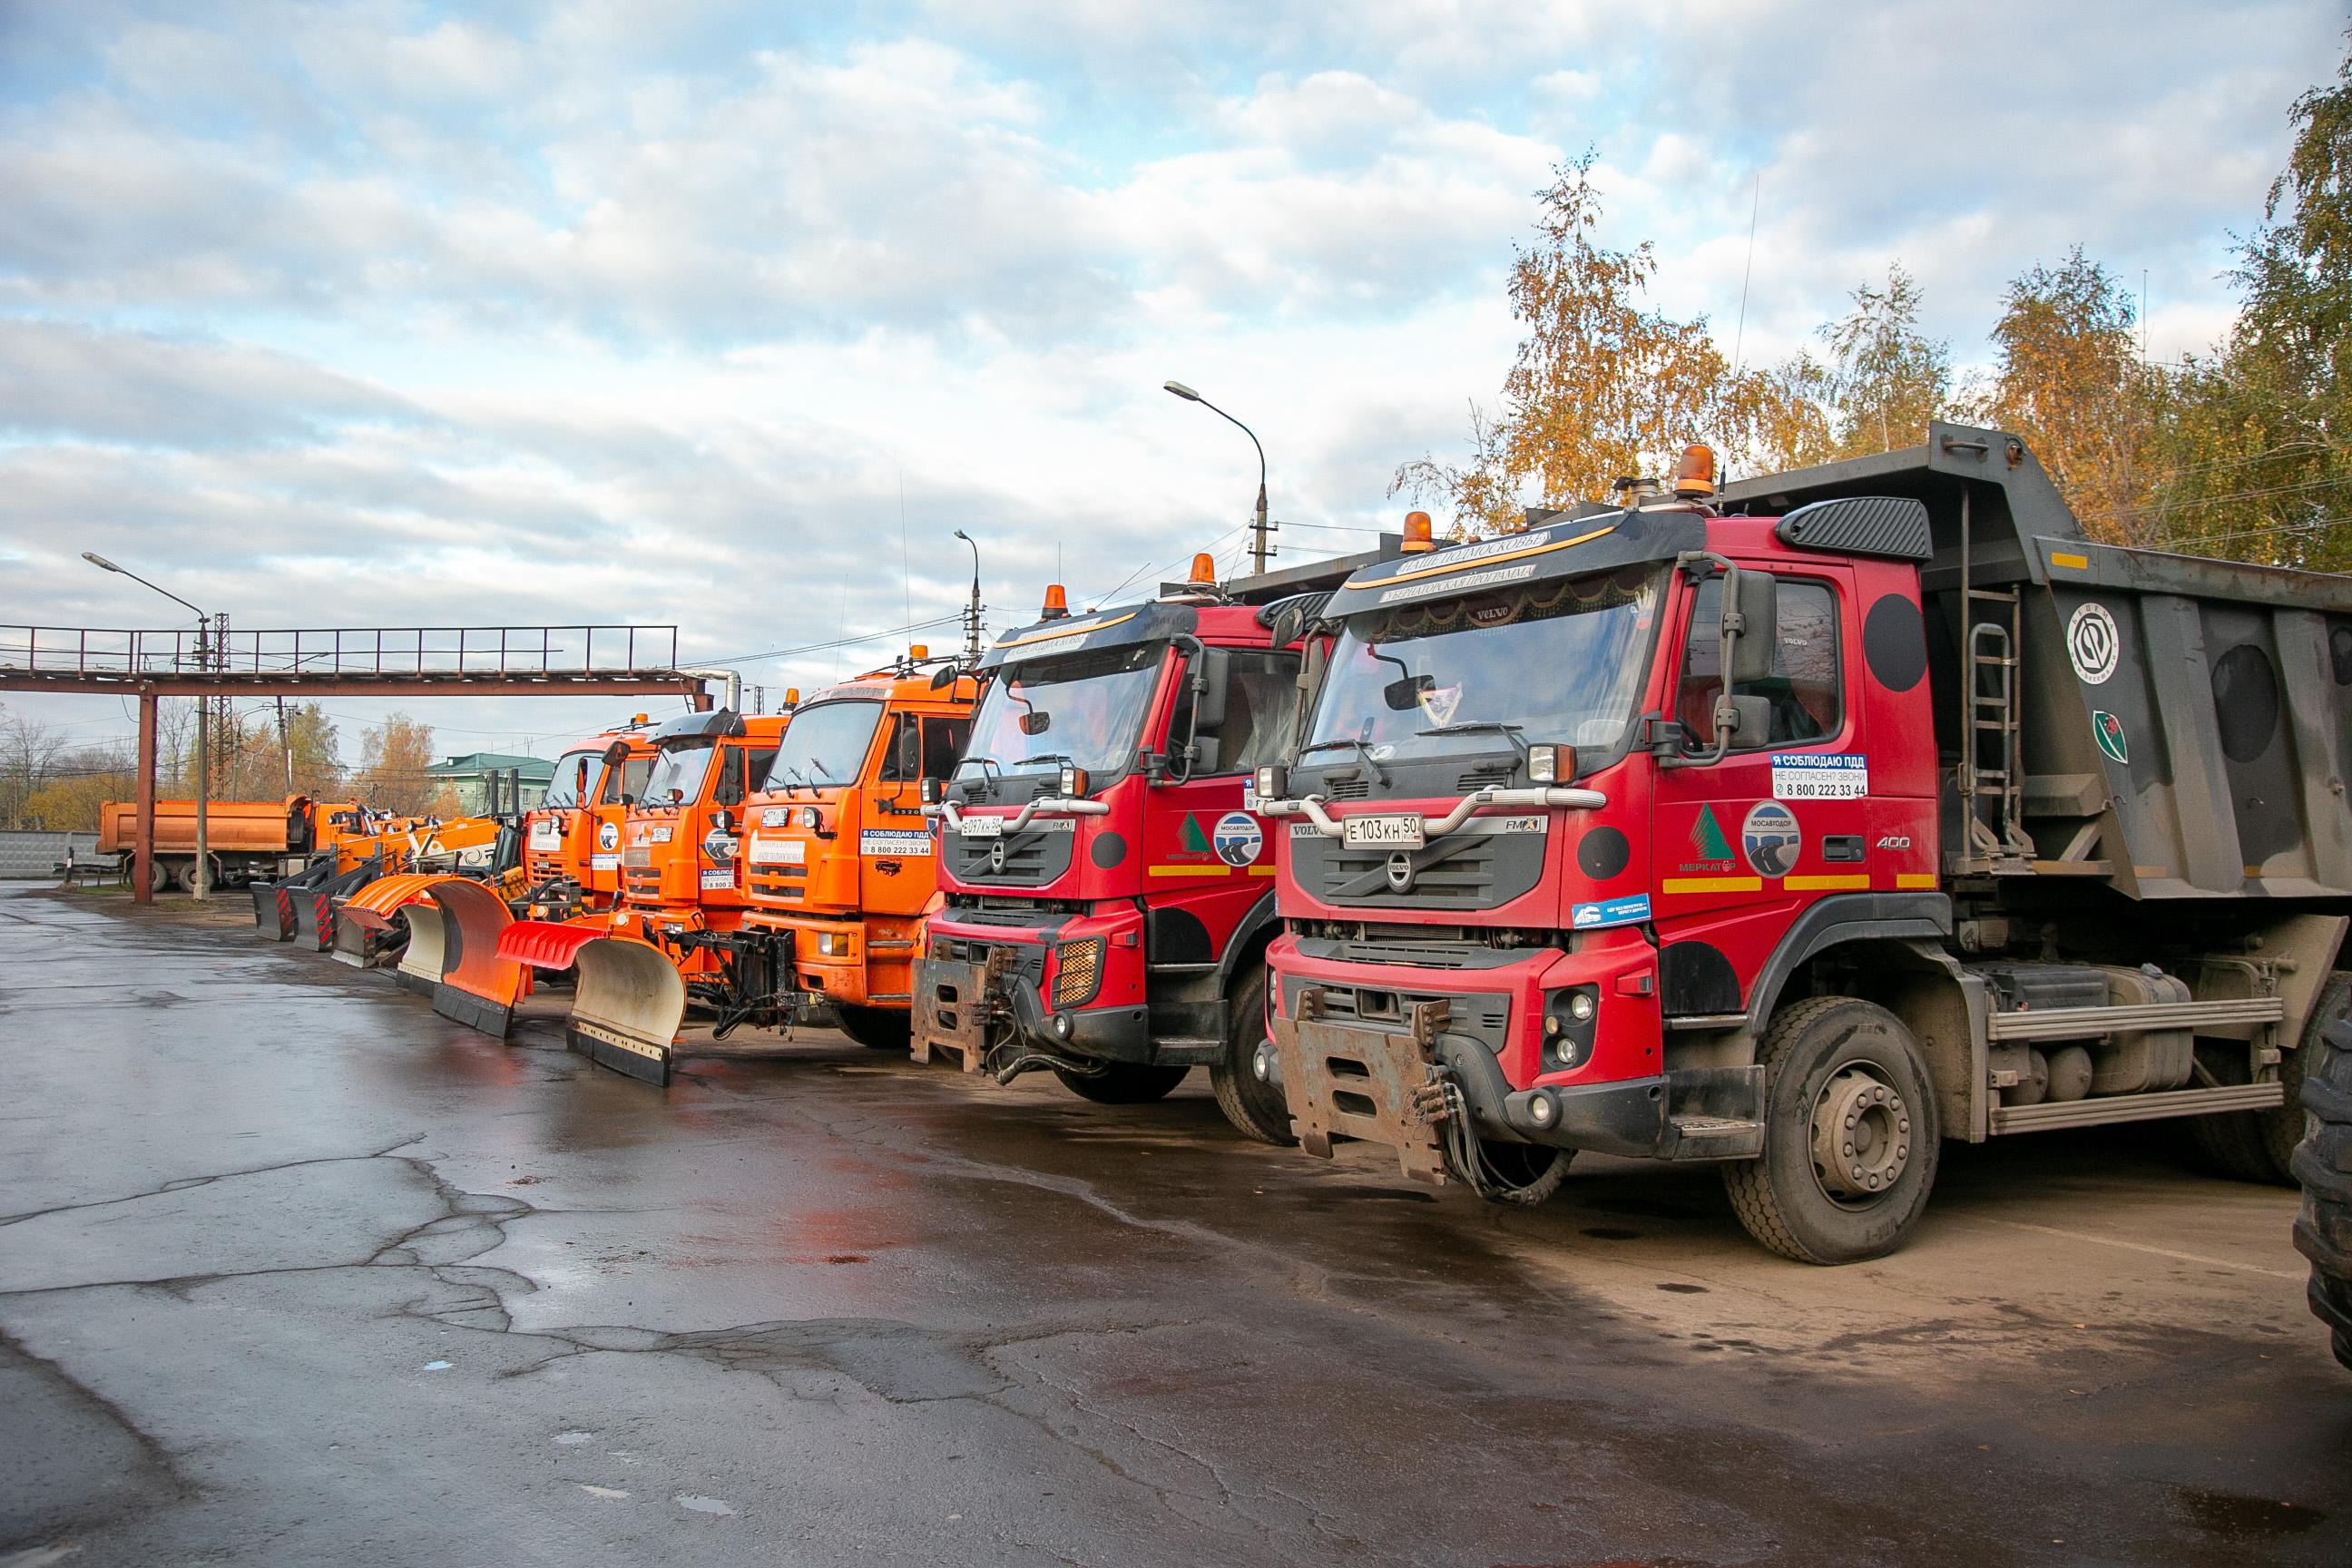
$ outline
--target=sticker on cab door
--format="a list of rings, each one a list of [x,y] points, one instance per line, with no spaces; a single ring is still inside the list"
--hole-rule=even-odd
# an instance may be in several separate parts
[[[1216,822],[1211,835],[1211,846],[1219,859],[1228,866],[1239,868],[1256,863],[1264,850],[1264,833],[1256,819],[1246,813],[1237,811],[1225,813]]]
[[[1866,758],[1858,754],[1776,753],[1770,757],[1771,794],[1775,800],[1855,799],[1868,794]]]
[[[705,889],[731,889],[735,885],[735,873],[732,866],[715,868],[704,868],[700,874],[700,887]]]
[[[1572,906],[1571,929],[1591,930],[1649,921],[1652,915],[1647,894],[1638,894]]]
[[[1759,877],[1774,881],[1786,876],[1801,856],[1804,836],[1794,814],[1786,806],[1771,800],[1752,805],[1741,823],[1741,847],[1748,863]]]
[[[860,854],[868,857],[892,857],[929,856],[932,852],[932,839],[928,830],[867,828],[860,831]]]

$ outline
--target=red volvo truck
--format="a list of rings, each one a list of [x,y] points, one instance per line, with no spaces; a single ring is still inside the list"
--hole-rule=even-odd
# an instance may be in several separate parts
[[[1692,447],[1671,489],[1635,484],[1619,505],[1531,515],[1527,531],[1357,572],[1323,611],[1336,636],[1293,761],[1260,775],[1260,806],[1285,828],[1271,1037],[1255,1067],[1284,1092],[1309,1152],[1350,1137],[1394,1147],[1407,1174],[1525,1203],[1549,1194],[1575,1150],[1720,1164],[1740,1221],[1769,1248],[1816,1264],[1864,1259],[1898,1247],[1921,1218],[1943,1142],[2178,1116],[2210,1163],[2243,1177],[2281,1181],[2302,1123],[2295,1095],[2326,1023],[2346,1017],[2352,978],[2336,970],[2351,901],[2352,580],[2090,543],[2022,443],[2000,432],[1937,424],[1924,447],[1714,489],[1711,456]]]
[[[927,920],[914,981],[913,1054],[953,1051],[968,1071],[985,1067],[1004,1082],[1030,1068],[1049,1068],[1076,1094],[1107,1104],[1162,1098],[1195,1066],[1208,1067],[1221,1109],[1244,1134],[1279,1143],[1290,1137],[1279,1095],[1251,1072],[1251,1054],[1264,1036],[1264,952],[1276,930],[1270,830],[1244,799],[1254,768],[1284,752],[1297,714],[1300,627],[1324,593],[1379,552],[1218,585],[1207,556],[1157,600],[1068,616],[1061,588],[1049,588],[1042,620],[1003,635],[982,658],[982,689],[966,749],[951,779],[924,785],[940,828],[939,880],[945,904]]]

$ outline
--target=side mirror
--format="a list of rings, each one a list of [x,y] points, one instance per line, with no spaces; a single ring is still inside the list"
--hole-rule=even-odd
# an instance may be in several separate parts
[[[1764,696],[1752,694],[1734,694],[1724,704],[1731,721],[1729,729],[1744,748],[1768,741],[1771,717],[1771,700]]]
[[[637,796],[631,793],[624,792],[620,797],[620,802],[625,808],[634,806],[637,802]]]
[[[1388,683],[1383,689],[1383,700],[1389,710],[1399,712],[1411,711],[1418,705],[1422,694],[1433,689],[1434,678],[1427,674],[1417,674],[1404,677]]]
[[[629,748],[625,742],[617,741],[611,743],[604,752],[603,761],[609,767],[625,765],[629,754]]]
[[[1231,650],[1206,647],[1201,650],[1195,671],[1194,731],[1219,730],[1225,721],[1233,661]]]
[[[936,671],[929,682],[929,689],[935,691],[946,689],[953,686],[960,678],[961,672],[954,665],[948,665]]]
[[[1037,710],[1022,713],[1017,721],[1017,727],[1024,735],[1033,736],[1045,732],[1051,728],[1051,716],[1049,712]]]
[[[1770,573],[1748,567],[1734,573],[1726,595],[1725,631],[1738,630],[1729,678],[1732,687],[1769,678],[1777,647],[1777,578]],[[1735,612],[1738,619],[1736,628],[1732,618]]]
[[[1196,738],[1192,744],[1192,772],[1202,774],[1214,774],[1220,771],[1221,738],[1214,735],[1202,735]]]

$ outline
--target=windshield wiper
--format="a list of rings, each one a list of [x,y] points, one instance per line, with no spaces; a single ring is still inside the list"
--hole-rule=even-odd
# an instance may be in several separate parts
[[[1368,744],[1360,738],[1338,738],[1310,743],[1298,749],[1297,755],[1302,757],[1318,751],[1353,748],[1360,754],[1372,772],[1376,783],[1385,788],[1391,781]]]
[[[1416,731],[1416,737],[1431,738],[1475,733],[1493,733],[1504,735],[1518,751],[1523,758],[1528,752],[1528,745],[1520,736],[1525,726],[1517,723],[1486,721],[1468,721]]]
[[[1075,763],[1075,759],[1070,754],[1062,752],[1046,752],[1029,755],[1021,758],[1015,765],[1024,765],[1034,763],[1054,762]]]

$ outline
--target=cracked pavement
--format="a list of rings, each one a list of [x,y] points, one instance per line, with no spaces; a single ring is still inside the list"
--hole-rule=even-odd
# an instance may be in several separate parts
[[[502,1045],[440,1018],[383,978],[256,940],[242,908],[169,909],[12,888],[0,892],[0,1038],[11,1090],[0,1106],[0,1568],[139,1563],[2339,1563],[2352,1555],[2352,1391],[2303,1308],[2289,1194],[2193,1175],[2150,1129],[1950,1150],[1926,1234],[1899,1257],[1839,1271],[1781,1263],[1747,1243],[1709,1173],[1591,1161],[1553,1205],[1524,1214],[1409,1186],[1369,1150],[1326,1163],[1241,1142],[1197,1083],[1155,1107],[1094,1107],[1034,1077],[1009,1091],[857,1048],[832,1034],[693,1061],[667,1093],[591,1067],[536,1021]]]

